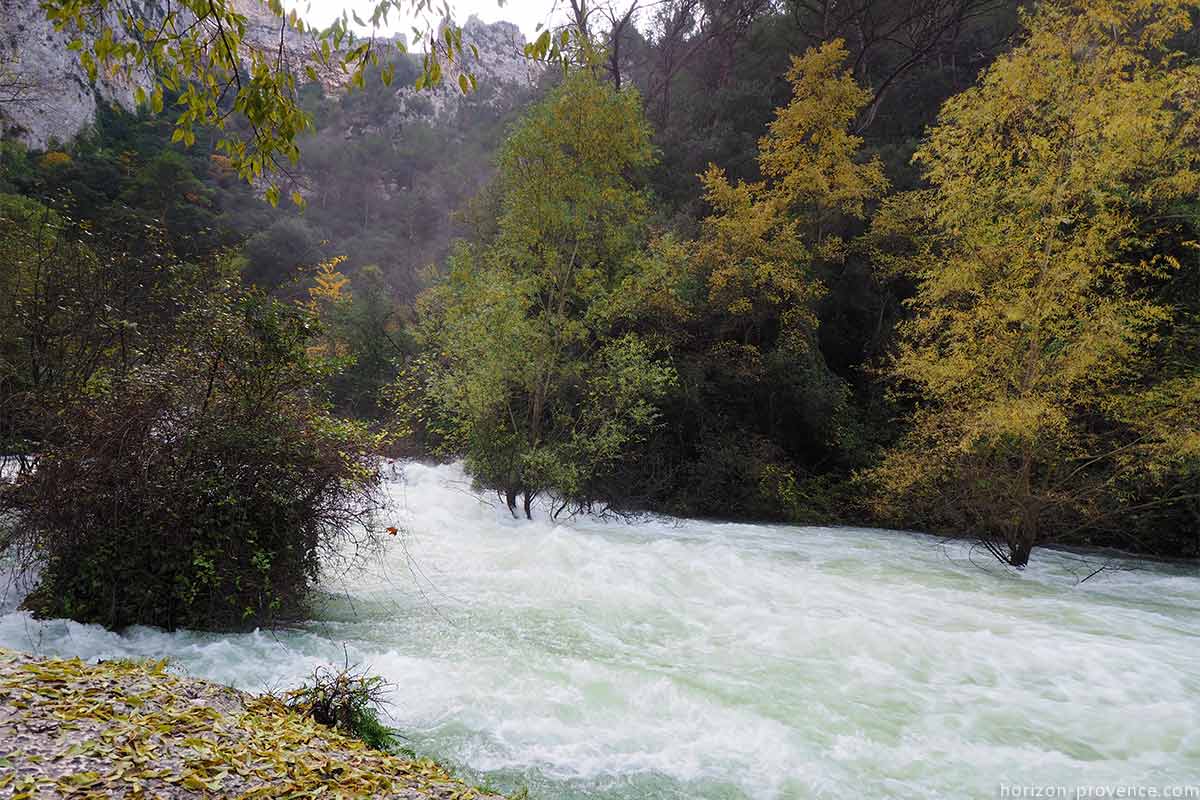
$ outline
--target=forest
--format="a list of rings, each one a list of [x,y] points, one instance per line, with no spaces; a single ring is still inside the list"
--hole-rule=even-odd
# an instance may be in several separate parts
[[[25,603],[40,614],[106,624],[233,629],[303,613],[306,593],[330,559],[359,558],[395,530],[379,517],[380,456],[463,463],[475,486],[501,499],[515,517],[640,514],[915,530],[971,539],[1004,564],[1024,568],[1039,545],[1104,548],[1160,557],[1200,557],[1200,44],[1196,0],[849,0],[667,0],[647,5],[572,1],[570,19],[524,47],[537,79],[519,92],[462,79],[463,99],[450,116],[393,120],[397,89],[440,77],[436,57],[348,50],[358,70],[346,89],[252,63],[205,60],[184,44],[145,51],[162,76],[137,110],[105,106],[89,132],[37,151],[6,135],[0,149],[0,454],[0,550],[43,564],[39,588]],[[81,54],[98,62],[137,58],[139,45],[115,46],[109,36]],[[52,0],[48,14],[62,26],[84,25],[81,4]],[[462,38],[444,26],[445,59],[462,58]]]

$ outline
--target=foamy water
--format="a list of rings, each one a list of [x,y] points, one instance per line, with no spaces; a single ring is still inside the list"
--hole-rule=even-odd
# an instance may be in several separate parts
[[[136,628],[121,635],[64,621],[40,623],[17,611],[0,616],[0,646],[86,657],[167,656],[191,673],[253,690],[294,685],[320,663],[341,663],[344,651],[398,686],[391,715],[416,750],[457,766],[466,776],[508,791],[527,784],[533,798],[991,798],[1003,784],[1162,786],[1200,783],[1200,578],[1195,569],[1118,563],[1080,584],[1102,561],[1042,550],[1023,574],[1005,570],[961,544],[895,532],[656,520],[635,523],[516,521],[491,498],[473,495],[460,469],[411,465],[391,489],[406,536],[390,541],[385,561],[368,572],[333,581],[318,619],[296,630],[210,636]]]

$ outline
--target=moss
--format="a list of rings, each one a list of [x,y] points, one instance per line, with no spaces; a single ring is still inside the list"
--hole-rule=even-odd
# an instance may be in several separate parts
[[[456,780],[430,759],[397,759],[292,711],[279,698],[250,695],[214,684],[171,674],[164,663],[118,661],[89,665],[79,660],[41,659],[0,649],[0,797],[215,797],[270,798],[307,796],[397,798],[416,800],[476,800],[491,797]]]

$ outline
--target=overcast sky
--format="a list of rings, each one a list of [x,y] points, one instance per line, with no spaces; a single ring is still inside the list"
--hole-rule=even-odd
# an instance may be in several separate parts
[[[472,14],[477,15],[486,22],[509,21],[517,24],[528,38],[532,39],[537,25],[561,21],[562,15],[561,10],[556,10],[554,0],[491,0],[448,0],[457,22],[464,23]],[[285,5],[298,9],[309,23],[319,25],[327,25],[340,15],[343,8],[357,12],[365,20],[375,5],[375,0],[285,0]],[[405,33],[411,41],[412,18],[399,22],[393,17],[389,33]],[[434,14],[430,18],[435,25],[441,14]],[[441,8],[441,0],[435,0],[434,7]],[[428,26],[428,20],[419,26],[423,29]],[[565,5],[566,0],[559,0],[559,6]]]

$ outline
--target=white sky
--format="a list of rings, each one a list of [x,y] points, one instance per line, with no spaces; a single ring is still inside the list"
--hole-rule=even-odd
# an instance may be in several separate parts
[[[455,20],[461,24],[474,14],[486,22],[507,21],[517,24],[529,39],[534,38],[536,25],[562,21],[561,7],[567,3],[562,0],[538,0],[447,0]],[[285,6],[296,8],[309,23],[321,26],[328,24],[340,15],[343,9],[357,12],[362,19],[367,19],[376,4],[376,0],[285,0]],[[388,33],[404,33],[412,42],[413,17],[402,20],[390,14]],[[434,0],[434,12],[426,16],[424,21],[417,26],[424,30],[431,23],[435,25],[440,18],[441,0]],[[412,0],[408,0],[405,5],[412,5]]]

